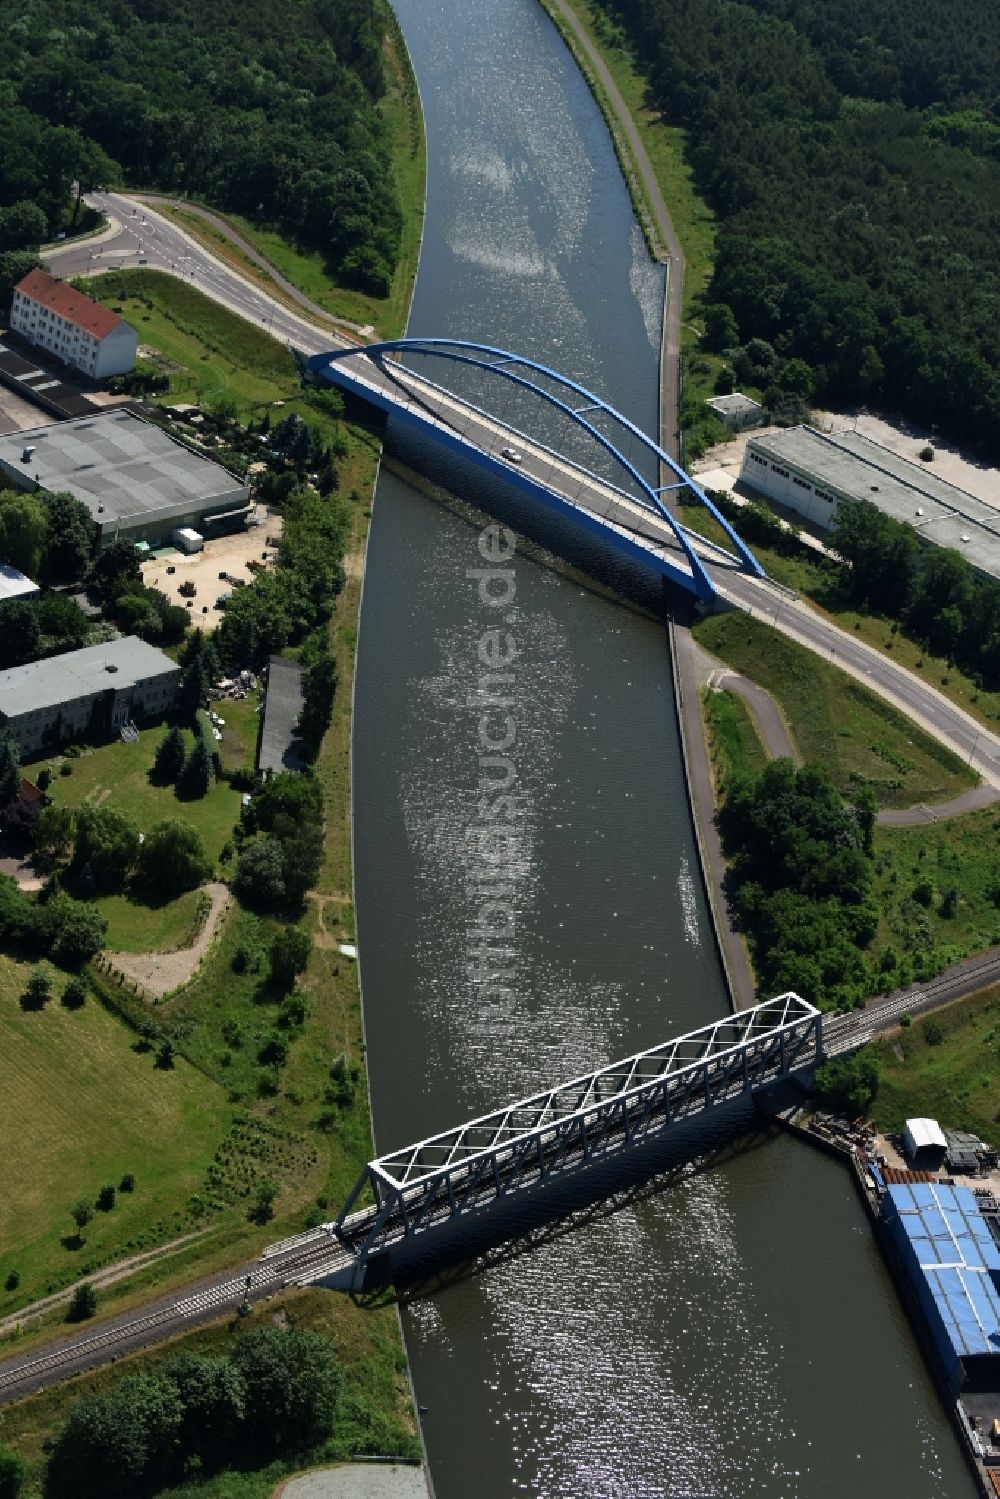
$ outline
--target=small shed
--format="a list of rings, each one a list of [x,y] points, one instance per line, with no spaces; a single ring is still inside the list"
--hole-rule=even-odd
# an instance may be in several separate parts
[[[937,1121],[925,1118],[914,1118],[906,1121],[903,1132],[903,1146],[905,1155],[913,1167],[934,1170],[941,1166],[947,1150],[947,1140]]]
[[[735,431],[761,425],[764,421],[765,411],[762,404],[740,392],[709,398],[706,403],[715,414],[726,426]]]

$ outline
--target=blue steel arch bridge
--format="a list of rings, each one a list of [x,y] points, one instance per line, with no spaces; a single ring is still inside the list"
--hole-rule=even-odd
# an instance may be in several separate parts
[[[469,341],[440,338],[407,338],[333,350],[304,360],[308,379],[328,382],[375,407],[410,430],[498,476],[537,504],[553,512],[607,551],[683,588],[706,606],[716,598],[712,570],[726,567],[764,577],[763,567],[697,481],[625,415],[579,383],[526,356]],[[683,524],[683,505],[701,505],[713,517],[727,538],[728,547],[708,542]],[[450,388],[426,374],[427,364],[441,368],[451,380]]]

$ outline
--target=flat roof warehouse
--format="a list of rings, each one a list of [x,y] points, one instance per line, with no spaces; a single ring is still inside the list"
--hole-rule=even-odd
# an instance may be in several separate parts
[[[893,519],[910,524],[927,543],[960,551],[977,570],[1000,580],[1000,510],[935,476],[926,465],[917,466],[861,434],[847,431],[828,436],[806,425],[750,438],[748,449],[789,468],[845,499],[868,500]],[[744,475],[751,484],[754,476],[745,467]]]
[[[249,491],[238,478],[216,462],[192,450],[129,410],[122,409],[33,429],[0,438],[0,471],[21,487],[68,491],[87,505],[106,540],[121,531],[132,532],[200,516],[213,509],[231,512],[247,506]]]

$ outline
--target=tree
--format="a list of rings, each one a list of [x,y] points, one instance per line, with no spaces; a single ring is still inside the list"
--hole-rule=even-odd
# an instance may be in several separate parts
[[[122,1178],[119,1184],[119,1191],[129,1193],[133,1192],[135,1188],[135,1178],[133,1173],[126,1173]]]
[[[246,844],[238,859],[234,879],[234,887],[240,900],[251,907],[269,910],[279,909],[285,898],[285,866],[281,843],[276,837],[264,836]]]
[[[246,1385],[242,1375],[230,1362],[192,1353],[182,1353],[168,1359],[160,1366],[159,1375],[173,1385],[181,1402],[183,1413],[180,1440],[180,1450],[188,1463],[194,1456],[210,1467],[223,1464],[236,1448],[246,1409]]]
[[[880,1070],[876,1057],[865,1048],[850,1057],[826,1062],[816,1070],[813,1091],[818,1102],[837,1113],[853,1118],[866,1114],[878,1093],[880,1081]]]
[[[90,577],[105,603],[111,603],[130,590],[130,585],[142,585],[141,555],[133,542],[118,537],[102,549],[91,568]]]
[[[174,1384],[157,1373],[129,1377],[108,1395],[89,1396],[73,1406],[54,1442],[48,1466],[48,1491],[54,1496],[72,1495],[76,1499],[130,1499],[158,1488],[176,1470],[184,1408]]]
[[[337,683],[337,665],[329,646],[328,632],[321,628],[309,636],[302,647],[300,662],[303,669],[303,707],[300,714],[299,727],[305,753],[310,758],[316,758],[323,735],[331,722],[332,709]]]
[[[141,845],[138,829],[128,818],[108,805],[98,806],[85,802],[77,811],[72,869],[76,873],[89,863],[98,891],[120,890],[137,864]]]
[[[107,921],[98,908],[92,904],[76,901],[60,892],[47,905],[51,938],[51,956],[53,961],[66,968],[77,968],[102,949],[107,930]]]
[[[49,534],[44,566],[46,576],[55,582],[74,582],[82,578],[92,557],[97,531],[96,524],[85,504],[69,493],[58,491],[43,491],[40,496],[48,518]]]
[[[22,1489],[25,1473],[24,1464],[18,1456],[7,1448],[0,1446],[0,1499],[18,1499]]]
[[[109,1212],[114,1209],[116,1200],[116,1187],[112,1184],[104,1184],[99,1190],[96,1201],[96,1206],[99,1211],[105,1212]]]
[[[720,353],[739,344],[739,328],[732,309],[727,304],[711,304],[705,308],[704,315],[705,332],[702,341],[705,348],[713,352]]]
[[[0,491],[0,561],[8,563],[33,578],[38,578],[49,534],[47,514],[38,496],[17,491]]]
[[[158,1047],[155,1065],[158,1070],[172,1070],[174,1066],[175,1047],[169,1038],[164,1038]]]
[[[176,783],[177,794],[187,799],[197,799],[206,795],[211,784],[213,775],[211,761],[203,739],[199,735],[190,753],[186,758]]]
[[[42,653],[42,639],[37,610],[33,600],[15,599],[7,601],[3,609],[3,627],[0,633],[0,667],[6,669],[33,661]]]
[[[64,989],[61,996],[61,1003],[67,1010],[77,1010],[83,1007],[86,1002],[89,990],[87,980],[80,975],[69,980]]]
[[[94,1208],[92,1202],[88,1199],[81,1199],[71,1208],[71,1215],[76,1225],[78,1231],[78,1235],[82,1240],[82,1230],[92,1221],[94,1214]]]
[[[204,653],[199,653],[183,671],[178,683],[176,699],[176,711],[185,721],[193,722],[199,709],[203,708],[207,700],[210,683]]]
[[[0,726],[0,808],[7,806],[18,796],[20,788],[21,771],[19,754],[16,742],[6,728]]]
[[[0,243],[6,250],[35,250],[46,240],[48,233],[48,223],[45,213],[31,200],[20,200],[0,210]]]
[[[870,859],[874,857],[874,833],[876,824],[878,807],[874,793],[869,786],[863,786],[855,798],[855,809],[862,840],[862,846],[866,856]]]
[[[156,824],[148,834],[141,849],[139,865],[139,877],[147,887],[166,893],[174,894],[194,888],[203,882],[211,872],[211,865],[197,830],[192,825],[178,819],[169,819]]]
[[[262,1328],[240,1337],[233,1350],[230,1361],[243,1377],[247,1393],[245,1434],[249,1444],[264,1452],[303,1452],[327,1436],[333,1427],[342,1381],[341,1370],[330,1344],[314,1333]]]
[[[183,766],[186,752],[184,736],[181,728],[175,725],[170,728],[161,740],[157,748],[154,759],[153,774],[156,780],[164,784],[171,784],[175,782]]]
[[[313,945],[312,938],[305,930],[297,926],[284,926],[276,935],[270,948],[270,970],[272,983],[283,993],[291,989],[298,974],[304,971],[311,955]]]
[[[259,1182],[254,1201],[249,1210],[248,1215],[249,1219],[259,1225],[267,1224],[274,1216],[274,1203],[278,1194],[278,1190],[275,1184],[266,1178]]]
[[[53,861],[63,858],[71,846],[75,824],[75,818],[71,809],[61,806],[51,805],[42,809],[39,814],[36,841],[36,849],[38,853]]]
[[[35,970],[29,978],[20,1000],[21,1008],[26,1011],[37,1011],[42,1009],[51,996],[52,981],[43,971]]]
[[[7,806],[3,813],[3,829],[9,839],[22,849],[30,849],[34,847],[37,838],[39,817],[41,809],[38,803],[19,798]]]

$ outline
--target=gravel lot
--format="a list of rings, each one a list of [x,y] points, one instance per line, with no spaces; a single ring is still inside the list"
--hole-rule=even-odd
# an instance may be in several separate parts
[[[216,607],[216,600],[233,586],[219,577],[220,571],[249,582],[253,576],[246,564],[252,560],[262,561],[263,552],[273,557],[275,549],[267,546],[267,536],[280,537],[282,523],[280,514],[258,505],[260,524],[248,530],[207,542],[201,552],[189,555],[174,549],[165,549],[142,565],[144,584],[160,589],[172,602],[185,606],[189,601],[180,594],[180,586],[187,580],[194,581],[197,592],[191,603],[192,623],[207,631],[215,630],[223,612]],[[166,570],[170,565],[176,569],[172,574]]]
[[[274,1492],[271,1499],[428,1499],[428,1489],[422,1466],[382,1463],[354,1463],[315,1471],[288,1480]]]

